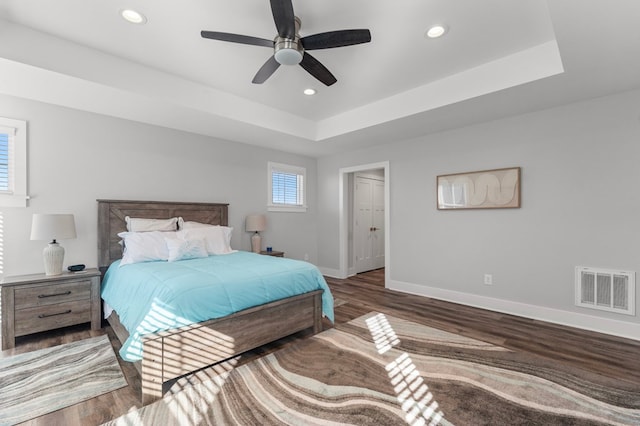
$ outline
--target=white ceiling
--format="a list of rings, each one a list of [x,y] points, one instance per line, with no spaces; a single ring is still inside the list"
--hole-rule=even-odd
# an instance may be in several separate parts
[[[0,93],[81,109],[231,140],[316,156],[325,155],[387,142],[593,97],[640,87],[640,2],[635,0],[405,0],[383,1],[359,0],[293,0],[295,14],[302,19],[301,36],[339,29],[368,28],[372,33],[372,43],[312,52],[331,71],[339,81],[331,87],[325,87],[299,67],[282,66],[262,85],[251,84],[252,77],[273,52],[268,48],[201,39],[200,30],[222,31],[271,39],[276,33],[268,0],[235,1],[197,0],[186,2],[139,0],[0,0],[0,80]],[[131,7],[143,13],[148,21],[142,26],[123,21],[118,11]],[[439,40],[425,39],[424,32],[434,23],[447,24],[449,32]],[[319,92],[310,98],[301,93],[308,86]]]

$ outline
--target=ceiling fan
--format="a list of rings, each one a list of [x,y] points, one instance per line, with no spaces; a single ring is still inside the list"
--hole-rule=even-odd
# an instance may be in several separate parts
[[[277,70],[280,65],[299,65],[321,82],[328,86],[334,84],[337,80],[329,70],[306,51],[347,46],[370,42],[371,38],[369,29],[351,29],[326,32],[302,37],[298,36],[301,23],[300,19],[294,15],[292,0],[270,0],[272,12],[278,35],[272,40],[238,34],[210,31],[202,31],[200,35],[204,38],[274,48],[274,53],[257,72],[252,81],[256,84],[262,84]]]

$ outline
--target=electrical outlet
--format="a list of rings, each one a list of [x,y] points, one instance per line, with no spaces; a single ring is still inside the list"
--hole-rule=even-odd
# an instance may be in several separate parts
[[[305,261],[309,261],[309,255],[306,253],[305,252],[304,259]]]
[[[492,275],[490,274],[484,274],[484,284],[487,285],[492,285]]]

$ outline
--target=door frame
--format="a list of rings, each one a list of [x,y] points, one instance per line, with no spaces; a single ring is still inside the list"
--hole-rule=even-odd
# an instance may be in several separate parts
[[[349,226],[348,219],[348,183],[347,174],[374,169],[384,169],[384,191],[385,213],[384,221],[385,225],[385,288],[390,282],[391,270],[390,229],[390,185],[389,160],[383,162],[373,163],[341,168],[339,170],[339,270],[340,278],[348,278],[348,232]]]

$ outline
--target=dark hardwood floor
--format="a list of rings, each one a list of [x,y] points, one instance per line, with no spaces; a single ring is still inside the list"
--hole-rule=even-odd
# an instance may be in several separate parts
[[[337,323],[343,323],[372,311],[381,312],[515,350],[530,352],[567,365],[579,367],[640,386],[640,342],[553,324],[388,290],[384,288],[384,269],[357,275],[345,280],[326,278],[336,301],[335,315]],[[140,378],[135,368],[129,363],[119,362],[129,386],[73,406],[35,419],[26,423],[30,425],[96,425],[112,419],[140,406]],[[121,347],[108,325],[100,331],[91,331],[86,325],[20,338],[15,349],[2,352],[0,358],[103,334],[108,334],[116,352]],[[310,336],[309,332],[302,332],[243,355],[239,363],[244,363]],[[170,391],[174,392],[194,381],[206,377],[206,373],[185,378],[173,384]],[[325,319],[324,328],[331,328],[331,324]]]

